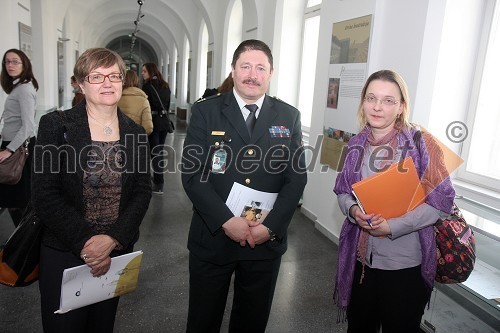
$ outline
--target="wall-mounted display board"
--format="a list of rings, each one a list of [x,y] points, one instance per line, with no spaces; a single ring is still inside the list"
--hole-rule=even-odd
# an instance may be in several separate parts
[[[344,148],[349,139],[354,135],[345,128],[343,119],[350,118],[355,121],[360,99],[360,94],[365,81],[372,22],[372,15],[361,17],[334,23],[332,31],[328,86],[324,88],[328,89],[323,129],[324,135],[320,162],[336,170],[341,170]]]

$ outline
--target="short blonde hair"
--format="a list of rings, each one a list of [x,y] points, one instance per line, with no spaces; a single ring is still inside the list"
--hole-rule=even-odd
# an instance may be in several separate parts
[[[128,70],[125,75],[125,77],[123,83],[123,87],[125,88],[134,87],[138,87],[139,85],[139,79],[137,73],[133,70]]]
[[[396,118],[395,127],[399,129],[412,127],[409,121],[410,108],[409,104],[410,104],[408,88],[405,82],[401,76],[397,72],[390,70],[380,70],[370,75],[365,84],[361,92],[360,101],[357,114],[358,122],[361,130],[368,124],[368,123],[365,115],[363,111],[363,104],[367,89],[369,85],[372,81],[377,80],[385,81],[394,83],[398,86],[401,94],[401,98],[400,102],[403,107],[403,112]]]
[[[120,73],[123,74],[125,73],[126,67],[124,62],[120,55],[114,51],[106,48],[90,48],[85,51],[78,59],[74,67],[74,75],[78,83],[83,83],[84,79],[88,75],[97,68],[102,67],[107,68],[111,67],[116,64],[118,65]]]

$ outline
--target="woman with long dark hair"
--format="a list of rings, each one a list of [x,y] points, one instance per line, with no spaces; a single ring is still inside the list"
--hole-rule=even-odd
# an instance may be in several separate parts
[[[171,127],[168,112],[170,104],[170,99],[171,91],[168,83],[163,78],[156,64],[152,63],[145,63],[142,68],[141,74],[142,74],[144,81],[142,88],[147,95],[151,108],[153,123],[153,131],[149,136],[149,142],[150,146],[153,172],[153,193],[159,194],[163,194],[164,179],[162,167],[164,144],[168,133],[173,130]]]
[[[3,115],[4,124],[1,135],[2,141],[0,156],[0,162],[8,158],[20,147],[27,142],[29,143],[28,148],[29,154],[24,166],[22,176],[19,182],[14,185],[0,184],[0,207],[7,207],[15,226],[19,224],[22,214],[30,199],[31,193],[31,158],[35,141],[35,118],[36,92],[38,89],[38,84],[33,74],[31,62],[23,51],[16,49],[10,49],[5,52],[2,61],[2,69],[0,77],[2,89],[9,95],[6,100]]]

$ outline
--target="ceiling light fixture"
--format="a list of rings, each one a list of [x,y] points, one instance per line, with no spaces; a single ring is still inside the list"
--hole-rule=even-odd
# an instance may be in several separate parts
[[[142,0],[138,0],[137,3],[139,4],[139,8],[136,20],[133,21],[135,28],[133,32],[134,33],[129,34],[129,35],[132,39],[130,47],[130,53],[129,58],[132,59],[133,51],[133,50],[137,36],[137,34],[140,30],[139,29],[139,24],[141,19],[145,16],[141,11],[142,6],[145,2]]]

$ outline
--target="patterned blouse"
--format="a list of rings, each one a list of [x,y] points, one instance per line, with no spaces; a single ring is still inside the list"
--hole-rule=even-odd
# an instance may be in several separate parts
[[[83,191],[85,210],[85,218],[96,233],[101,234],[105,233],[117,221],[119,214],[119,207],[121,195],[121,177],[123,165],[123,157],[120,152],[119,141],[108,142],[98,141],[92,141],[92,145],[88,153],[89,159],[84,171],[83,184]]]

